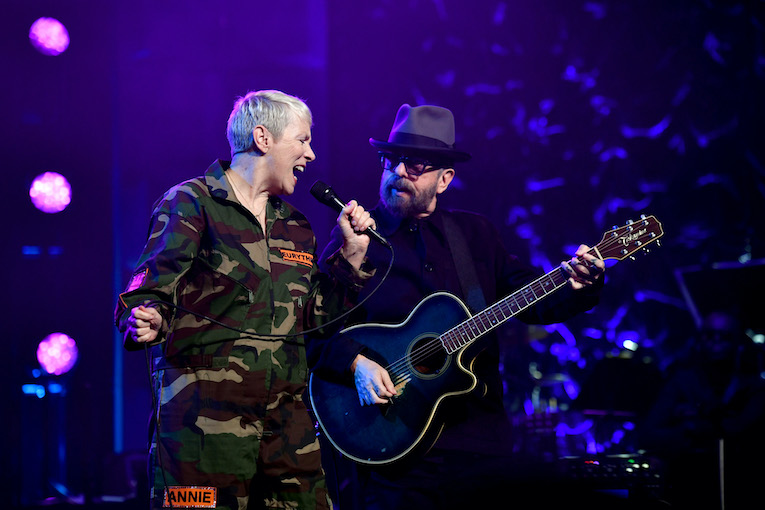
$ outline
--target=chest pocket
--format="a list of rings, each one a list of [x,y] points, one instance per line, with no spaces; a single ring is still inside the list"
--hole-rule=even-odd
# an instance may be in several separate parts
[[[308,252],[298,251],[281,248],[277,248],[277,257],[272,262],[272,276],[275,283],[285,285],[293,299],[298,299],[311,291],[311,280],[314,269],[314,255]]]

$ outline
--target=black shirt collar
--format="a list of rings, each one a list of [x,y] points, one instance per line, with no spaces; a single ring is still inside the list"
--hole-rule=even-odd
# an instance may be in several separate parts
[[[437,207],[435,211],[430,215],[421,219],[400,218],[390,213],[380,200],[374,210],[374,215],[377,225],[377,229],[382,235],[387,237],[392,236],[402,228],[408,228],[413,224],[418,224],[418,228],[423,225],[428,224],[438,232],[443,232],[443,217],[444,213],[441,208]]]

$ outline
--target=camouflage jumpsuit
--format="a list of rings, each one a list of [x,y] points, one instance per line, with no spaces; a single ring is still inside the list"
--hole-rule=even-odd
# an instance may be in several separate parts
[[[156,305],[167,325],[151,350],[157,403],[151,448],[152,508],[162,508],[167,487],[174,507],[202,507],[215,497],[218,508],[330,508],[315,429],[303,400],[308,373],[302,336],[260,340],[231,330],[210,320],[253,333],[287,335],[318,325],[351,305],[368,274],[354,270],[338,253],[329,276],[318,273],[315,258],[316,241],[308,222],[298,210],[275,196],[267,204],[266,234],[251,214],[238,202],[223,172],[229,163],[216,160],[203,175],[169,189],[155,207],[146,246],[126,291],[120,296],[115,315],[117,326],[124,331],[131,308],[150,300],[170,302],[208,317],[201,317],[161,303]],[[200,487],[208,487],[205,498],[192,499]],[[127,349],[142,348],[130,339],[125,339]]]

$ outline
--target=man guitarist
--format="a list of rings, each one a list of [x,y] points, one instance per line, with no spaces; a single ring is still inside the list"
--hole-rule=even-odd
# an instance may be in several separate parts
[[[423,298],[439,290],[459,296],[475,313],[535,279],[541,274],[507,252],[500,242],[500,237],[488,219],[475,213],[437,209],[438,196],[447,190],[455,175],[455,163],[467,161],[472,156],[455,148],[455,124],[451,110],[431,105],[412,107],[406,103],[399,108],[387,142],[370,138],[370,144],[378,150],[382,169],[379,204],[371,211],[379,231],[395,249],[395,261],[388,278],[349,322],[354,323],[402,323]],[[352,482],[359,498],[349,503],[342,494],[333,496],[342,509],[477,508],[482,496],[494,501],[508,489],[502,485],[512,463],[510,425],[503,407],[498,340],[491,332],[474,345],[475,352],[467,351],[462,359],[478,378],[477,390],[453,399],[438,413],[445,426],[434,446],[428,451],[385,466],[356,465],[356,480]],[[358,392],[358,406],[387,405],[398,391],[387,370],[368,356],[364,346],[346,335],[334,338],[312,340],[308,356],[315,374],[352,378]],[[561,262],[561,270],[567,272],[571,284],[516,316],[525,323],[544,324],[561,322],[596,305],[603,282],[604,262],[582,244],[571,261]],[[390,252],[374,242],[368,249],[369,261],[377,267],[377,280],[390,260]],[[347,479],[353,471],[347,460],[337,466],[325,462],[329,475]],[[336,228],[324,253],[330,255],[342,244],[341,232]],[[365,294],[376,287],[375,280],[366,285]]]

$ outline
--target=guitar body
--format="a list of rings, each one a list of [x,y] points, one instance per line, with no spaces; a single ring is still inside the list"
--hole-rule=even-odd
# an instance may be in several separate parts
[[[361,406],[356,388],[352,381],[329,381],[312,374],[310,380],[310,396],[313,409],[328,439],[342,454],[360,463],[369,464],[383,464],[393,462],[416,450],[427,450],[436,441],[442,427],[437,421],[437,412],[445,398],[466,393],[476,387],[477,379],[462,363],[463,349],[448,355],[438,340],[440,334],[470,317],[470,313],[461,300],[449,293],[440,292],[431,295],[421,301],[404,322],[396,325],[374,324],[357,325],[341,331],[339,335],[348,336],[367,347],[365,355],[389,370],[398,393],[387,405]]]

